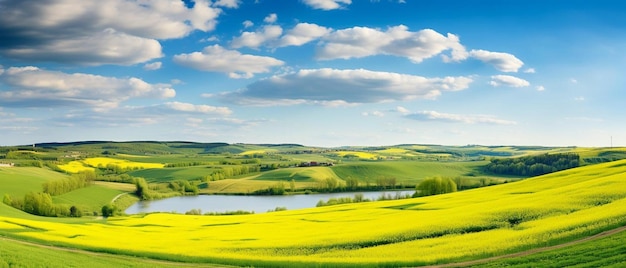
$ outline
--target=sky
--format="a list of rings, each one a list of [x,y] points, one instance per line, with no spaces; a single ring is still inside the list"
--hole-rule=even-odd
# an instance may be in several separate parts
[[[64,142],[94,140],[115,141],[146,140],[245,143],[296,143],[311,146],[378,146],[402,144],[588,146],[599,147],[626,146],[626,1],[541,0],[479,1],[419,0],[118,0],[96,1],[55,0],[0,0],[0,145],[20,145],[44,142]]]

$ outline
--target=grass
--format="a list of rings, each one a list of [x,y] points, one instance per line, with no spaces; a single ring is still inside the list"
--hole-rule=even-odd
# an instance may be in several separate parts
[[[125,192],[119,190],[113,189],[98,185],[95,185],[79,189],[57,196],[52,197],[55,204],[65,204],[70,206],[75,205],[80,208],[84,213],[99,212],[103,206],[110,203],[114,197]]]
[[[427,162],[405,161],[386,161],[382,162],[360,162],[343,164],[332,167],[333,172],[342,179],[355,178],[363,182],[376,183],[376,180],[380,178],[395,177],[399,183],[410,185],[415,185],[425,178],[440,175],[446,177],[469,176],[481,176],[479,167],[487,163],[482,161],[464,162]]]
[[[42,184],[45,182],[50,180],[67,178],[67,175],[42,168],[28,167],[9,167],[11,168],[0,167],[0,196],[4,196],[4,194],[9,194],[21,197],[25,194],[32,191],[37,192],[42,191]]]
[[[146,179],[149,183],[158,182],[166,182],[174,180],[199,180],[206,176],[211,174],[215,169],[211,167],[205,166],[194,166],[190,167],[174,168],[152,169],[148,169],[140,170],[129,172],[129,175],[136,177],[142,177]]]
[[[596,240],[583,243],[560,249],[543,252],[521,257],[509,258],[478,265],[472,267],[553,267],[557,268],[564,267],[626,267],[626,232],[620,232],[620,233]]]
[[[256,180],[279,181],[291,181],[292,179],[297,182],[314,182],[324,180],[327,178],[334,178],[339,179],[332,169],[328,167],[308,167],[304,168],[285,168],[266,172],[253,179]]]
[[[109,254],[98,254],[87,252],[82,252],[69,249],[40,246],[28,243],[22,243],[0,237],[0,267],[27,267],[31,268],[44,267],[90,267],[94,268],[125,267],[135,267],[139,268],[144,267],[180,267],[185,265],[173,263],[156,262],[148,259]],[[210,267],[225,267],[227,266],[208,265]]]
[[[411,266],[477,259],[561,243],[626,224],[626,160],[574,169],[512,183],[442,195],[413,199],[363,203],[249,215],[219,216],[188,216],[163,213],[110,218],[106,221],[93,221],[88,224],[63,224],[43,218],[0,217],[0,234],[18,238],[96,251],[181,261],[207,263],[221,263],[245,266]]]

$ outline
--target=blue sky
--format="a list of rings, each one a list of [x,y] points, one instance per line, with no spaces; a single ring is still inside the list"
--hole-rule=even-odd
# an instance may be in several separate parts
[[[0,145],[91,140],[173,140],[240,143],[296,143],[315,146],[384,145],[415,143],[458,145],[475,144],[494,145],[610,146],[626,146],[626,121],[623,110],[626,101],[626,17],[626,5],[618,1],[555,1],[300,0],[296,1],[262,0],[253,1],[233,0],[127,0],[93,1],[53,0],[32,1],[0,0]]]

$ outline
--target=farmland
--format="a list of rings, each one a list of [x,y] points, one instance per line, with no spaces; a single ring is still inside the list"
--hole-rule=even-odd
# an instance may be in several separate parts
[[[59,166],[76,160],[92,167],[105,179],[144,177],[155,190],[177,179],[208,185],[201,193],[249,193],[281,183],[293,183],[297,191],[319,191],[321,182],[334,179],[342,186],[354,178],[360,187],[378,187],[377,180],[394,178],[395,188],[413,187],[428,177],[442,176],[464,181],[469,188],[455,193],[408,199],[347,204],[307,209],[247,215],[209,216],[160,213],[155,214],[116,216],[105,219],[95,216],[101,207],[120,195],[122,203],[135,200],[133,185],[128,183],[101,182],[53,197],[54,204],[79,205],[85,216],[78,218],[39,217],[28,214],[0,203],[0,235],[13,239],[103,253],[198,264],[220,264],[242,266],[413,266],[469,261],[559,244],[588,236],[626,224],[626,160],[587,165],[532,178],[504,176],[485,173],[483,168],[491,157],[518,157],[545,153],[578,152],[585,156],[580,160],[619,156],[619,150],[590,148],[456,147],[417,145],[401,145],[384,148],[343,148],[335,150],[291,145],[275,146],[249,146],[241,144],[213,147],[188,143],[180,150],[174,150],[172,144],[151,144],[145,147],[135,144],[107,144],[107,155],[98,155],[102,148],[89,143],[85,148],[71,148],[85,156],[81,160],[57,158]],[[42,167],[18,167],[0,167],[0,194],[17,196],[40,190],[43,182],[75,176]],[[623,254],[608,247],[623,240],[622,234],[593,242],[595,246],[606,248],[603,265],[623,263]],[[499,261],[492,264],[515,265],[550,259],[549,251],[540,255]],[[19,257],[19,244],[0,252],[14,263]],[[127,164],[120,175],[96,163],[121,163]],[[318,159],[332,160],[335,165],[299,167],[300,162],[312,163]],[[248,165],[267,167],[247,174],[231,173]],[[58,148],[39,151],[42,156],[64,155]],[[207,176],[217,171],[231,175],[210,181]],[[592,247],[586,243],[576,246],[571,253]],[[360,158],[353,153],[342,156],[337,152],[364,152]],[[119,263],[133,260],[120,257]],[[116,145],[124,151],[112,151]],[[592,256],[580,260],[592,262]],[[85,260],[75,257],[76,264]],[[221,152],[205,154],[209,150]],[[377,156],[373,160],[366,153]]]

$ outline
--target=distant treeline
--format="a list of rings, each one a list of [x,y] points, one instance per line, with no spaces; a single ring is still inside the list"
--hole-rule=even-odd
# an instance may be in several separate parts
[[[500,158],[492,159],[490,163],[484,168],[488,172],[498,174],[507,175],[536,176],[550,173],[580,166],[580,156],[575,153],[560,153],[558,154],[545,154],[515,158]]]

